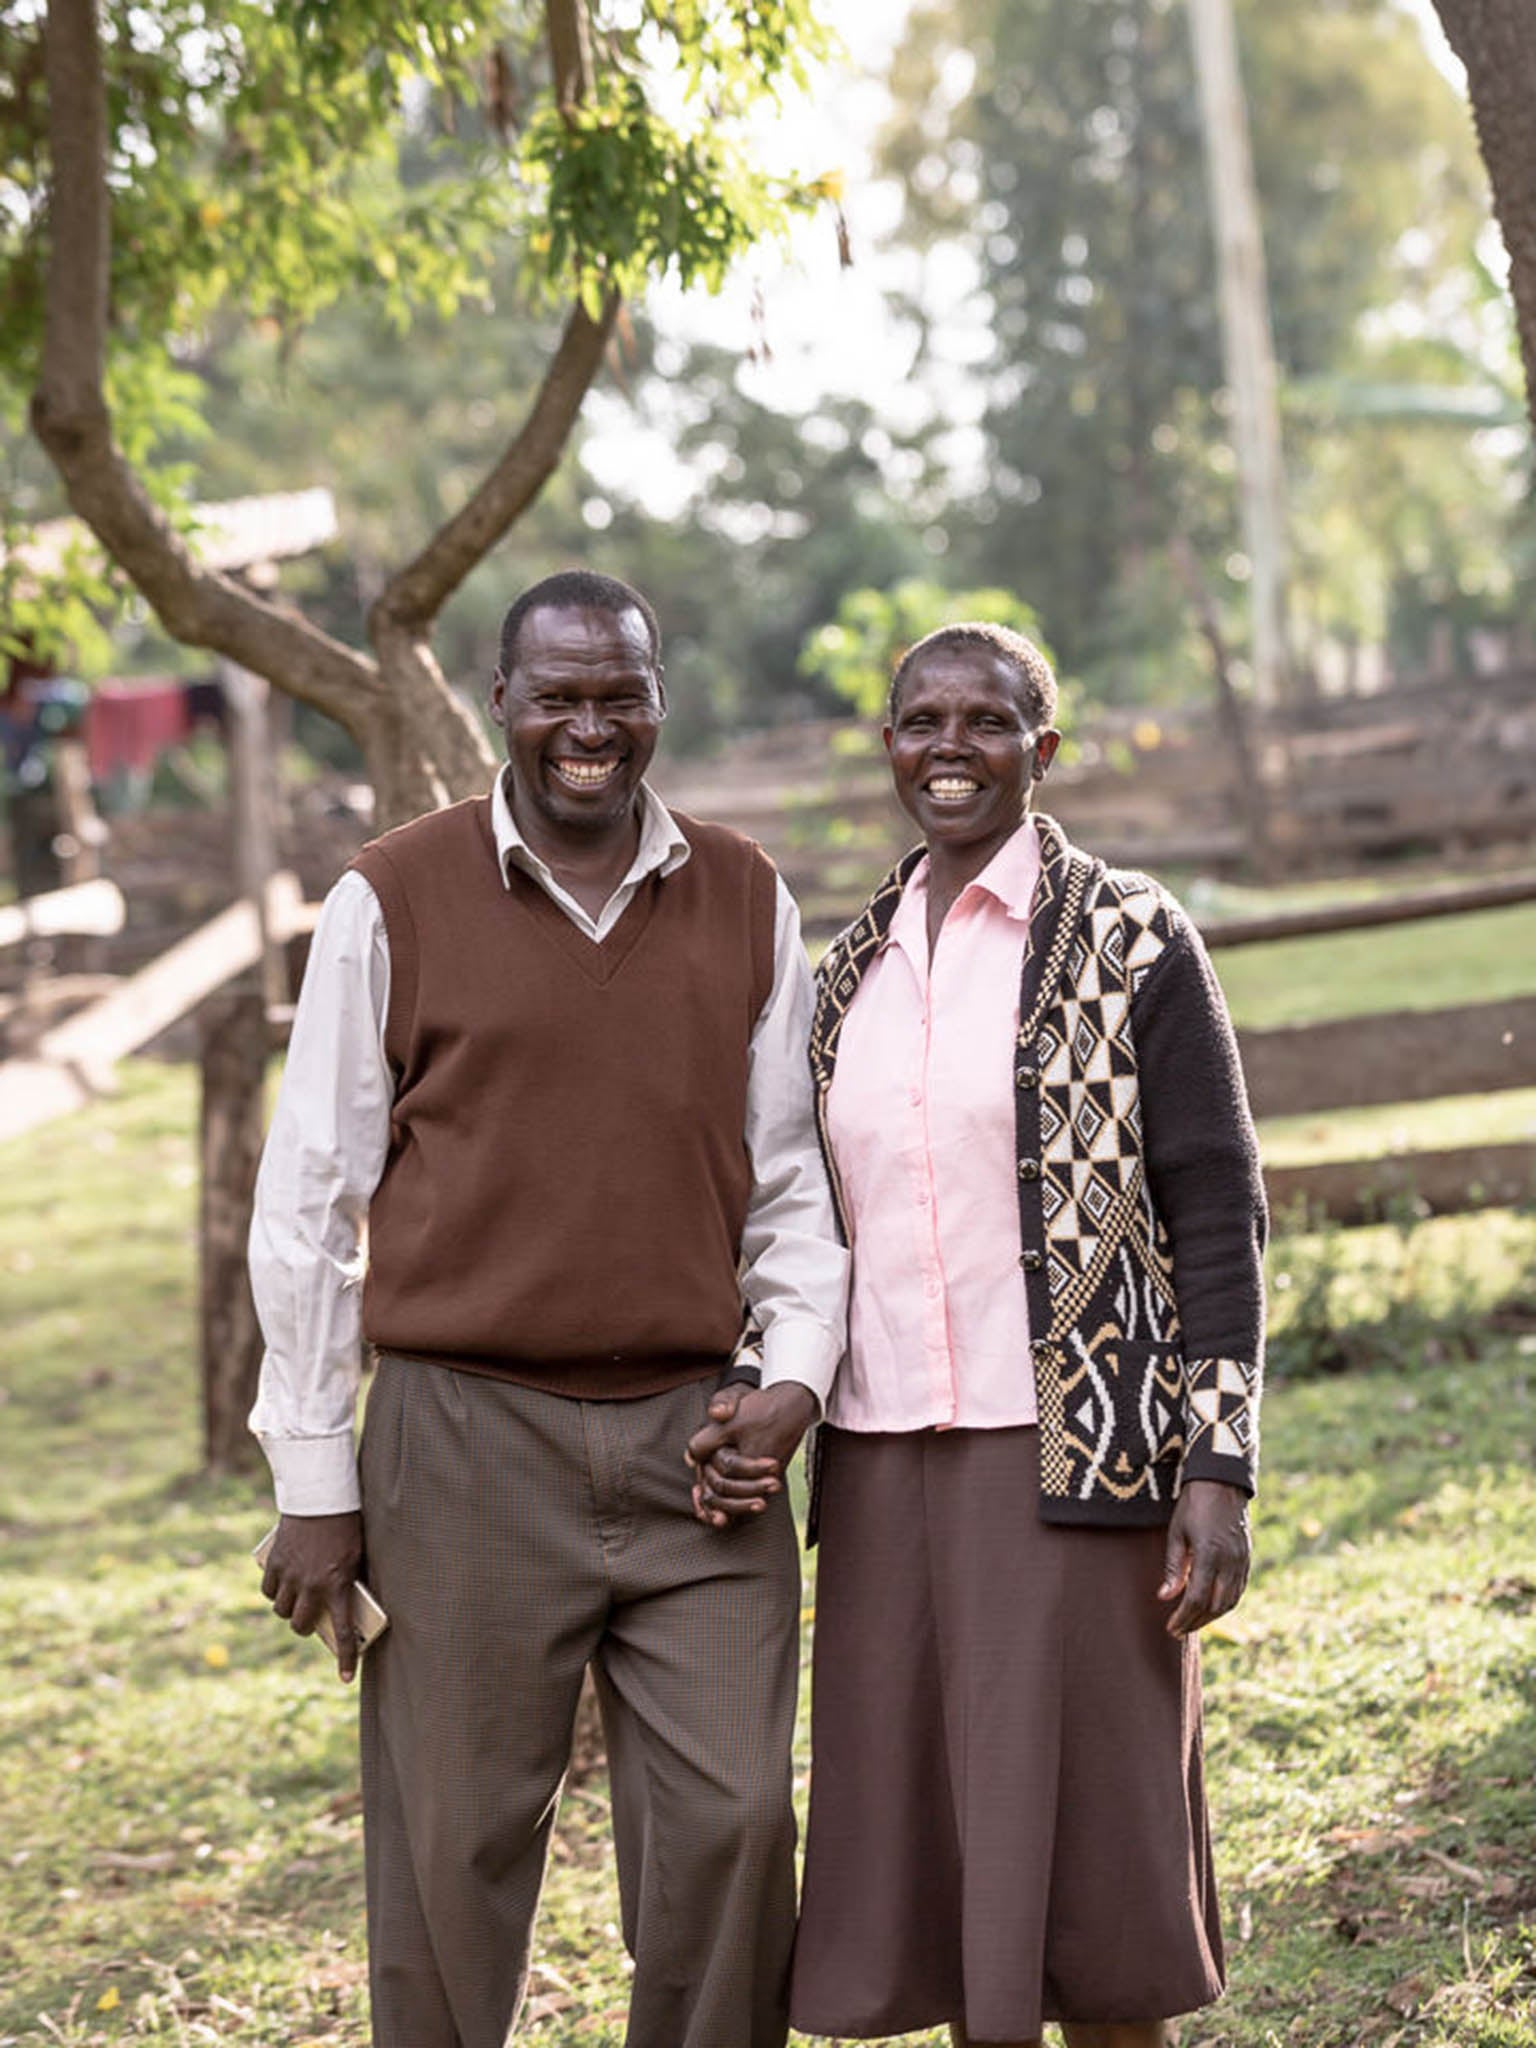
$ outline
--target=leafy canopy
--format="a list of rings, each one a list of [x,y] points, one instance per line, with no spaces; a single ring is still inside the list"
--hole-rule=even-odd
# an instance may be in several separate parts
[[[1051,658],[1040,638],[1035,611],[1010,591],[998,587],[954,591],[924,578],[905,578],[888,589],[862,588],[846,594],[834,620],[815,629],[806,639],[799,660],[800,671],[825,683],[867,720],[884,716],[894,667],[910,645],[942,626],[970,622],[1005,626],[1029,636]]]
[[[167,506],[185,489],[186,471],[153,474],[153,458],[170,436],[184,452],[201,403],[200,367],[243,321],[286,346],[327,307],[368,303],[402,330],[422,311],[446,320],[469,301],[500,311],[580,298],[595,316],[608,293],[636,296],[663,274],[716,289],[735,257],[818,200],[820,188],[760,173],[745,146],[749,116],[804,80],[829,43],[807,0],[599,0],[581,7],[590,46],[582,91],[556,104],[546,4],[516,0],[103,0],[101,15],[108,92],[106,165],[112,217],[110,390],[120,442]],[[52,475],[20,446],[26,399],[38,380],[49,231],[49,159],[41,0],[0,0],[0,466],[5,470],[0,599],[44,633],[68,582],[30,576],[23,592],[5,566],[26,523],[57,505]]]

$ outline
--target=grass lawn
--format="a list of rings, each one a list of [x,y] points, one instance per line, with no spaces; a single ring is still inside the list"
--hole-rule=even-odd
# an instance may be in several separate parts
[[[264,1484],[198,1478],[193,1342],[194,1094],[188,1069],[128,1066],[122,1096],[0,1151],[0,1815],[0,2045],[158,2040],[355,2048],[366,2040],[354,1701],[327,1678],[324,1658],[266,1614],[246,1555],[271,1518]],[[1384,1323],[1383,1286],[1416,1291],[1399,1367],[1275,1386],[1269,1402],[1256,1578],[1243,1609],[1207,1640],[1210,1770],[1233,1978],[1227,2001],[1183,2026],[1180,2048],[1536,2048],[1536,1336],[1488,1334],[1483,1310],[1534,1264],[1532,1219],[1500,1216],[1280,1244],[1276,1306],[1294,1341],[1316,1319]],[[550,2046],[622,2041],[626,1977],[608,1849],[605,1786],[598,1776],[566,1800],[556,1842],[526,2037]]]
[[[1532,903],[1455,917],[1218,950],[1214,958],[1235,1019],[1241,1027],[1260,1028],[1398,1009],[1437,1009],[1536,993],[1536,905]]]

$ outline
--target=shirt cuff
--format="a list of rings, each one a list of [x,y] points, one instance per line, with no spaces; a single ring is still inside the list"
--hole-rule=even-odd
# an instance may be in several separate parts
[[[338,1514],[359,1510],[361,1501],[353,1433],[349,1430],[335,1435],[310,1438],[295,1438],[261,1435],[260,1441],[273,1475],[277,1508],[282,1515],[311,1516]]]
[[[841,1356],[841,1342],[824,1324],[807,1319],[776,1318],[763,1333],[763,1362],[761,1384],[764,1388],[785,1382],[800,1383],[812,1393],[817,1403],[818,1419],[824,1411]]]

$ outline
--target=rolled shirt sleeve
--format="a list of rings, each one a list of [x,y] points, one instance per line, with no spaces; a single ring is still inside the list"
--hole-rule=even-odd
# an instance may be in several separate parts
[[[278,1097],[259,1172],[250,1240],[250,1277],[265,1345],[256,1404],[249,1419],[271,1466],[279,1511],[303,1516],[345,1512],[360,1504],[354,1445],[354,1419],[361,1364],[361,1287],[366,1264],[366,1216],[388,1152],[393,1083],[382,1040],[389,993],[389,949],[377,898],[363,877],[349,872],[330,891],[317,924]]]

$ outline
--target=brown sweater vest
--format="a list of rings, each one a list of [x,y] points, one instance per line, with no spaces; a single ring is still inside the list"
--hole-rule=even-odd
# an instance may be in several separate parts
[[[737,1266],[751,1180],[744,1135],[750,1033],[773,984],[775,875],[761,849],[727,829],[678,817],[691,857],[667,877],[650,876],[602,944],[587,939],[534,882],[514,868],[503,886],[486,798],[424,817],[367,845],[353,863],[379,896],[390,946],[391,983],[385,1045],[397,1082],[389,1155],[370,1210],[364,1330],[377,1347],[591,1399],[659,1392],[720,1369],[743,1323]]]

